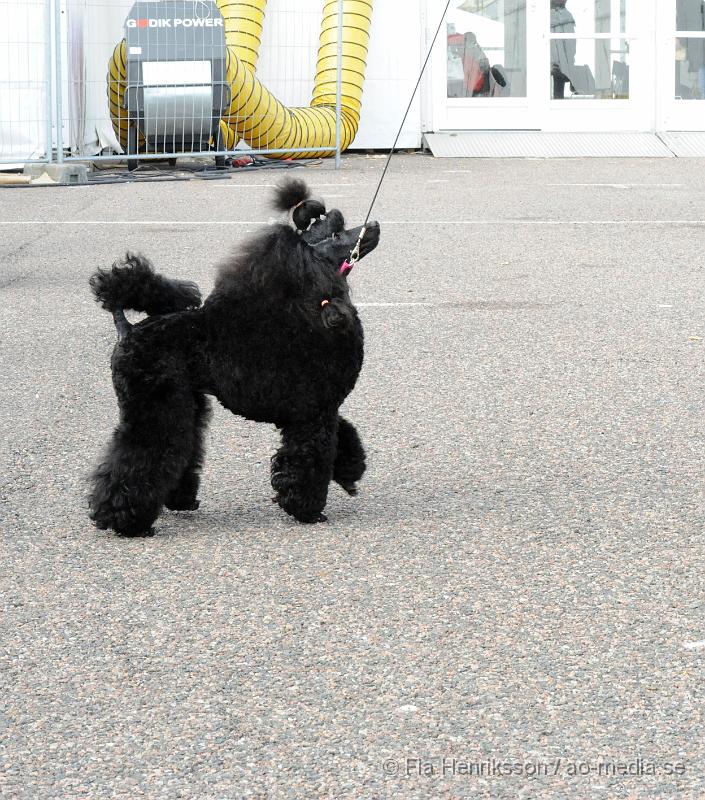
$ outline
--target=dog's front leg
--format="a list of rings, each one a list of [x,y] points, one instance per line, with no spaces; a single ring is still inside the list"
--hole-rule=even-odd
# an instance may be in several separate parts
[[[281,508],[300,522],[313,523],[327,520],[322,513],[326,504],[328,489],[333,473],[333,466],[337,445],[337,425],[337,411],[306,422],[282,426],[282,445],[272,459],[271,474],[272,485],[276,493],[275,500]]]
[[[333,478],[349,495],[354,496],[357,492],[356,484],[364,474],[366,467],[366,458],[364,449],[358,433],[354,426],[343,417],[339,417],[338,424],[337,450],[334,462]]]

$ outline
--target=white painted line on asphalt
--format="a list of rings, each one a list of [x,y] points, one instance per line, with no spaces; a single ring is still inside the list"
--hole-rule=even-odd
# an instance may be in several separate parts
[[[254,184],[240,183],[236,181],[226,181],[222,182],[213,182],[212,185],[221,188],[241,188],[245,189],[254,188],[275,188],[278,184]],[[331,188],[348,187],[352,188],[359,187],[364,187],[368,184],[334,183],[318,183],[310,185],[313,190],[320,188]]]
[[[275,188],[276,184],[272,183],[249,184],[228,180],[224,182],[213,182],[212,186],[218,186],[221,188]]]
[[[23,220],[9,221],[0,221],[0,226],[23,225],[70,225],[79,226],[83,225],[152,226],[192,227],[197,226],[264,226],[271,223],[264,221],[223,220],[46,220]],[[502,219],[501,225],[530,226],[664,226],[670,225],[683,226],[689,225],[705,226],[705,220],[650,220],[646,219],[636,220],[522,220]],[[496,218],[479,220],[379,220],[381,225],[415,226],[420,227],[433,225],[442,226],[485,226],[498,224]]]
[[[646,219],[636,220],[532,220],[500,219],[494,218],[483,220],[426,220],[392,221],[379,220],[381,225],[412,225],[417,226],[440,225],[456,225],[481,226],[494,225],[537,226],[611,226],[678,225],[705,225],[705,220],[650,220]]]
[[[614,187],[619,188],[630,187],[659,188],[682,187],[687,185],[684,183],[603,183],[598,182],[572,183],[567,182],[542,184],[543,183],[533,183],[518,184],[520,185],[556,187]],[[451,170],[442,170],[446,174],[455,174],[476,176],[471,169],[453,169]]]
[[[216,220],[183,220],[179,221],[171,220],[21,220],[17,221],[0,221],[0,225],[73,225],[77,226],[86,225],[147,226],[159,226],[190,227],[204,225],[244,225],[266,225],[270,223],[264,221]]]
[[[545,185],[548,187],[598,187],[621,188],[666,188],[683,187],[687,184],[681,183],[656,183],[652,184],[646,183],[550,183]]]
[[[427,302],[373,302],[369,303],[354,303],[359,308],[378,308],[401,307],[433,307],[443,305]]]
[[[705,648],[705,639],[704,641],[690,642],[686,643],[683,645],[685,649],[693,650]]]

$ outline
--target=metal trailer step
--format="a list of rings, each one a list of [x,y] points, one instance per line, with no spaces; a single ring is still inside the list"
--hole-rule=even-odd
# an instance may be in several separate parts
[[[441,158],[554,158],[615,157],[634,158],[641,157],[670,158],[676,155],[657,135],[650,133],[547,133],[535,131],[460,131],[423,134],[425,141],[434,156]],[[705,134],[697,134],[703,137],[702,155],[705,155]]]

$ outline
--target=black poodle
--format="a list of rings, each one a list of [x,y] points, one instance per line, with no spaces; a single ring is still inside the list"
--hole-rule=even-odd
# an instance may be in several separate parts
[[[301,522],[321,522],[331,478],[352,495],[365,469],[365,454],[356,429],[337,412],[355,384],[363,362],[363,329],[349,295],[345,266],[363,228],[346,230],[342,213],[312,199],[304,181],[289,180],[277,189],[275,206],[289,213],[292,224],[276,224],[265,228],[219,269],[214,290],[202,305],[197,285],[157,275],[147,260],[131,253],[109,270],[98,270],[89,282],[98,302],[113,314],[119,337],[110,364],[121,417],[105,456],[93,474],[89,502],[91,518],[99,529],[111,528],[126,536],[148,535],[163,506],[173,510],[195,510],[204,453],[203,439],[210,413],[208,394],[214,396],[229,410],[248,419],[275,424],[281,431],[282,445],[272,459],[271,480],[279,506]],[[359,248],[362,258],[379,244],[379,223],[369,223]],[[126,320],[123,308],[146,312],[150,316],[133,326]]]

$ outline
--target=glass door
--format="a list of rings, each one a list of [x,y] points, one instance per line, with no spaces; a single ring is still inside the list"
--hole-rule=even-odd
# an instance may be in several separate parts
[[[542,90],[548,99],[543,121],[544,130],[565,131],[646,131],[653,128],[654,77],[653,44],[654,0],[545,0],[543,27],[546,32],[544,58],[549,64]]]
[[[432,130],[454,130],[538,128],[539,110],[530,100],[536,89],[531,84],[536,74],[531,65],[536,59],[536,43],[540,33],[535,12],[540,0],[452,0],[442,33],[442,41],[437,42],[432,61]],[[444,0],[427,0],[427,30],[434,31],[445,5]]]
[[[644,131],[653,129],[655,67],[653,57],[653,30],[656,0],[453,0],[446,22],[444,40],[435,47],[432,65],[433,130],[499,129],[561,131]],[[445,3],[441,0],[427,0],[427,29],[434,30]]]
[[[660,63],[664,66],[660,71],[659,91],[660,103],[659,130],[705,130],[705,3],[700,0],[661,0],[658,30],[665,32],[659,37]]]

